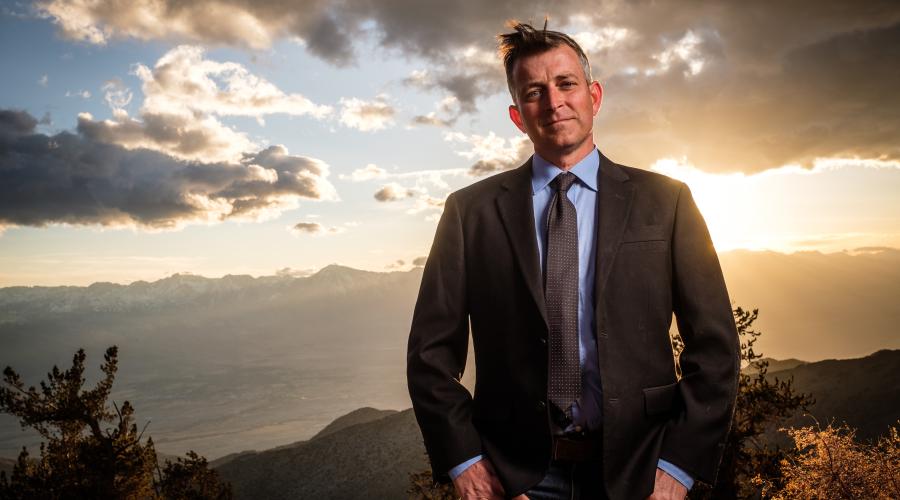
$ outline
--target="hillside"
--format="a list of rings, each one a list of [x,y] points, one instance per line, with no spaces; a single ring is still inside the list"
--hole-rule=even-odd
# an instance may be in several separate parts
[[[863,358],[839,360],[829,360],[800,365],[792,369],[771,373],[770,377],[784,379],[792,377],[795,388],[799,392],[812,394],[816,401],[809,413],[823,425],[834,419],[837,424],[844,422],[858,430],[857,437],[861,439],[873,439],[885,433],[889,426],[896,423],[900,417],[900,350],[881,350]],[[787,422],[787,426],[807,426],[816,424],[809,416],[796,415]]]
[[[754,373],[758,372],[758,363],[763,362],[768,362],[767,371],[769,373],[773,373],[794,368],[807,362],[792,358],[785,360],[781,360],[766,357],[758,359],[756,363],[747,366],[742,369],[742,373]]]
[[[284,448],[245,454],[217,467],[223,478],[233,484],[236,499],[344,499],[405,498],[410,472],[423,470],[427,465],[424,448],[412,410],[408,409],[368,422],[352,425],[309,441]]]

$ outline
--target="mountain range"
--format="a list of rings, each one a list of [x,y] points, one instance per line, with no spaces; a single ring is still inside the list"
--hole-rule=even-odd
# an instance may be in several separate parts
[[[332,264],[309,276],[228,276],[213,279],[183,273],[156,281],[128,284],[96,283],[87,287],[7,287],[0,290],[0,366],[13,366],[28,384],[37,384],[54,364],[66,369],[78,347],[87,351],[87,384],[97,381],[103,352],[110,344],[119,346],[119,369],[111,398],[116,401],[128,400],[135,406],[140,427],[147,421],[159,451],[178,456],[191,448],[211,459],[248,450],[260,450],[309,439],[334,419],[361,407],[400,409],[410,407],[405,378],[405,351],[410,320],[422,271],[368,272]],[[734,306],[761,310],[753,329],[764,332],[755,349],[772,358],[808,360],[857,357],[885,348],[900,349],[900,311],[894,303],[900,287],[900,250],[870,247],[843,254],[722,251],[720,258]],[[21,431],[16,420],[0,414],[0,456],[15,457],[22,445],[37,447],[37,435]],[[462,381],[471,389],[476,374],[471,362]]]

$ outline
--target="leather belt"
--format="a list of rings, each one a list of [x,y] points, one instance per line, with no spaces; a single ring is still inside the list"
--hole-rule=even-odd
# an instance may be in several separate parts
[[[556,435],[552,436],[552,459],[559,460],[578,462],[601,458],[602,454],[601,432],[595,432],[593,433],[587,433],[563,435]]]

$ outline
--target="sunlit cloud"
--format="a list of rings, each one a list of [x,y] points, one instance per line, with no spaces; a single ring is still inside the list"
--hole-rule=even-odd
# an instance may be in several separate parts
[[[252,73],[241,64],[233,62],[220,62],[206,59],[204,47],[183,45],[171,50],[161,57],[152,69],[142,64],[136,64],[132,71],[143,83],[144,102],[143,111],[151,113],[172,113],[197,112],[222,116],[259,116],[278,113],[299,116],[308,115],[317,118],[324,118],[333,111],[329,106],[317,105],[301,94],[295,93],[286,93],[267,80]]]
[[[458,177],[464,178],[469,176],[469,169],[463,168],[437,169],[428,169],[399,172],[395,171],[390,172],[374,164],[367,164],[364,168],[355,169],[350,175],[340,174],[339,179],[355,182],[364,182],[372,180],[384,180],[389,179],[407,181],[413,181],[418,187],[427,184],[439,189],[450,189],[448,179]],[[394,186],[399,185],[394,182]]]
[[[131,102],[132,93],[119,79],[111,79],[103,84],[104,98],[113,111],[113,119],[96,120],[88,112],[79,115],[78,130],[93,140],[119,145],[129,149],[143,148],[156,150],[182,159],[209,162],[239,162],[246,154],[261,148],[245,134],[222,123],[220,116],[248,116],[262,120],[263,116],[274,113],[323,118],[331,113],[331,107],[315,104],[300,94],[288,94],[266,80],[251,73],[239,63],[206,60],[204,48],[184,45],[170,50],[157,61],[153,69],[141,64],[134,65],[133,72],[142,82],[143,101],[137,118],[130,117],[124,108]]]
[[[705,62],[699,50],[699,46],[701,42],[700,37],[691,30],[688,30],[686,34],[680,39],[659,53],[653,55],[652,57],[659,62],[659,67],[647,70],[647,74],[655,74],[658,72],[666,72],[676,61],[681,62],[686,64],[685,76],[694,76],[700,73],[703,69]]]
[[[339,175],[339,178],[343,180],[350,180],[356,182],[360,182],[375,179],[385,178],[387,175],[387,170],[370,163],[364,167],[353,171],[350,175]]]
[[[444,134],[445,141],[466,145],[466,149],[456,150],[457,154],[467,159],[475,161],[469,169],[469,174],[473,176],[487,175],[520,166],[533,153],[533,148],[527,136],[523,135],[513,137],[508,139],[497,136],[494,132],[490,132],[486,135],[472,134],[467,135],[459,132],[448,132]]]
[[[430,194],[426,188],[420,186],[410,187],[406,187],[394,182],[382,186],[373,194],[376,201],[384,203],[392,203],[401,202],[404,200],[413,200],[412,204],[403,204],[406,214],[413,215],[425,212],[431,212],[433,215],[442,213],[446,197],[436,197]],[[431,220],[430,216],[425,220]]]
[[[391,202],[413,197],[420,193],[418,190],[404,187],[397,183],[393,182],[383,186],[374,193],[373,197],[380,202]]]
[[[340,122],[345,126],[366,132],[381,130],[393,125],[396,111],[389,103],[386,95],[380,95],[371,101],[366,101],[356,98],[340,98],[341,107]]]

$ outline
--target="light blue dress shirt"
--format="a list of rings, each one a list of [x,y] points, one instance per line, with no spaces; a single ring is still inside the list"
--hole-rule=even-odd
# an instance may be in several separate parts
[[[579,351],[582,379],[583,395],[572,405],[572,421],[565,431],[574,431],[578,427],[589,430],[598,429],[602,426],[602,397],[596,340],[594,336],[594,291],[595,259],[597,243],[596,218],[598,184],[599,154],[595,148],[569,171],[579,179],[567,190],[567,196],[576,208],[577,219],[579,271],[578,276],[579,296],[578,311]],[[535,227],[542,272],[546,271],[546,224],[549,206],[554,194],[551,182],[555,177],[564,171],[535,153],[532,160],[532,180]],[[681,469],[667,461],[659,459],[658,467],[672,476],[690,490],[695,480]],[[449,475],[454,479],[471,465],[481,459],[483,455],[478,455],[449,470]]]

